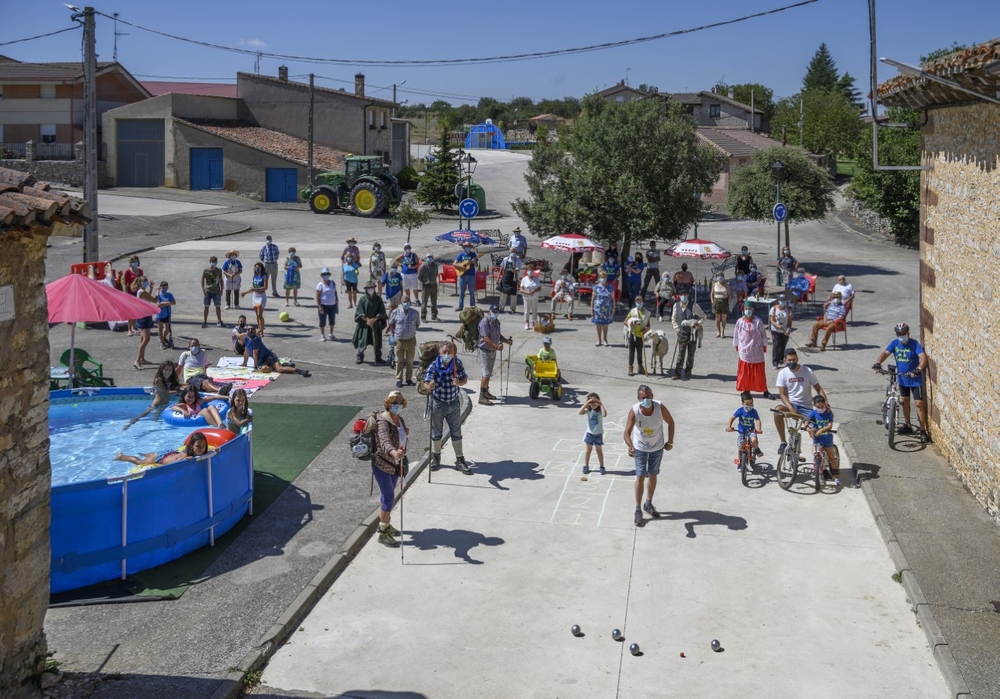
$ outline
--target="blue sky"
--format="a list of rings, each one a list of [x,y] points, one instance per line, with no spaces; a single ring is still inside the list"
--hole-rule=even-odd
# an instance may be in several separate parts
[[[691,28],[793,4],[797,0],[618,0],[612,3],[595,0],[509,0],[500,4],[430,0],[364,2],[173,0],[169,2],[95,0],[97,11],[171,34],[243,49],[322,58],[411,60],[469,58],[555,50],[619,41]],[[261,57],[260,73],[275,76],[279,63],[287,64],[292,77],[315,73],[321,86],[352,89],[354,72],[365,72],[369,95],[391,99],[391,84],[398,84],[398,98],[414,104],[442,98],[455,104],[489,96],[505,101],[515,96],[546,97],[582,96],[628,78],[629,85],[650,84],[668,92],[707,90],[717,83],[761,82],[781,97],[797,92],[808,62],[821,42],[826,42],[839,69],[855,76],[862,94],[868,92],[868,0],[818,0],[813,4],[741,23],[626,47],[537,60],[447,67],[319,65]],[[878,54],[915,64],[924,53],[956,42],[971,45],[1000,35],[1000,3],[995,0],[960,0],[943,12],[941,0],[877,0]],[[199,47],[119,24],[118,60],[139,79],[234,79],[237,71],[254,72],[254,57]],[[0,20],[0,44],[70,26],[69,11],[58,1],[7,3]],[[70,32],[54,37],[0,47],[0,53],[24,61],[66,61],[80,58],[79,32]],[[113,23],[99,16],[97,27],[99,61],[113,59]],[[880,81],[897,74],[894,68],[879,65]]]

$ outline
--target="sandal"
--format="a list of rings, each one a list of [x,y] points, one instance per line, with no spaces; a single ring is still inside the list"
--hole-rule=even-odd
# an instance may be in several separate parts
[[[133,365],[134,368],[138,370],[143,370],[143,366],[138,362],[135,362]]]

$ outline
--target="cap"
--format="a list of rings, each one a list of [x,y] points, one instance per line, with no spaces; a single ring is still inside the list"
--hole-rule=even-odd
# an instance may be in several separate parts
[[[745,300],[743,305],[744,309],[749,308],[753,309],[754,305],[753,301],[752,301],[748,299],[746,300]]]
[[[551,344],[552,341],[550,336],[544,336],[543,339],[543,344]]]
[[[403,247],[405,249],[411,249],[411,245],[409,243],[405,243]]]
[[[499,305],[495,304],[494,304],[489,307],[490,312],[498,312],[501,310],[500,309]]]
[[[331,274],[330,270],[328,267],[324,267],[320,270],[321,275],[327,275]]]

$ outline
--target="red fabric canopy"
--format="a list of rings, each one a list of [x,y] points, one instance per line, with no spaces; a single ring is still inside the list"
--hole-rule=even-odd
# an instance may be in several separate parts
[[[73,274],[46,285],[46,292],[48,303],[48,319],[50,323],[64,323],[116,321],[132,319],[158,314],[159,307],[80,274]]]

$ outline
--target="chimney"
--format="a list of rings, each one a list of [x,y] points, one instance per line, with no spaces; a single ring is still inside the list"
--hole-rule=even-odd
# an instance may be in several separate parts
[[[728,98],[730,99],[734,99],[734,90],[731,86],[728,90]]]
[[[365,97],[365,77],[363,73],[357,73],[355,76],[355,95],[359,97]]]
[[[283,65],[278,67],[278,78],[280,81],[287,82],[288,80],[288,67]]]

